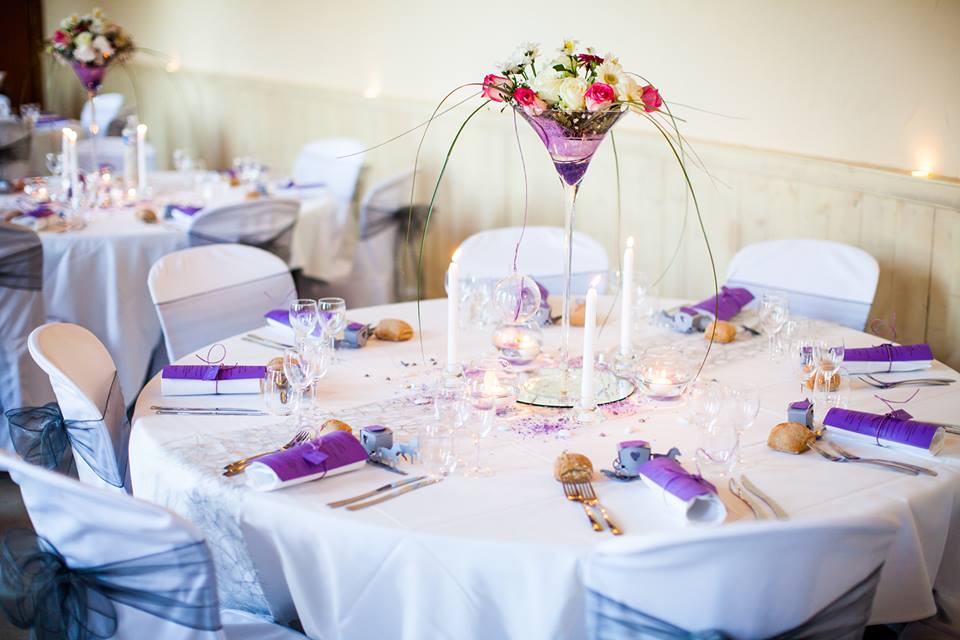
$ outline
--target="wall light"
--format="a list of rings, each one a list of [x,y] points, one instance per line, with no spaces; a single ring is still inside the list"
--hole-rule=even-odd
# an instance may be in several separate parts
[[[919,169],[911,171],[911,175],[914,177],[926,178],[930,176],[931,172],[926,169]]]

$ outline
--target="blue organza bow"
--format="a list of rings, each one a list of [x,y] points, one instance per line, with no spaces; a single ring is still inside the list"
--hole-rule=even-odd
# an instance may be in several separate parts
[[[732,636],[719,629],[708,629],[691,632],[661,619],[638,610],[593,590],[587,590],[587,600],[589,635],[596,640],[617,640],[640,637],[667,640],[733,640]],[[837,640],[859,638],[869,619],[873,600],[883,565],[797,627],[773,636],[767,640]]]
[[[49,541],[27,530],[15,530],[6,535],[0,557],[0,602],[11,622],[21,629],[32,629],[33,640],[87,640],[112,638],[117,632],[117,614],[115,603],[126,605],[179,625],[201,630],[216,630],[220,628],[218,599],[209,550],[203,541],[138,558],[88,568],[72,568]]]
[[[115,374],[101,419],[89,420],[65,420],[57,403],[50,403],[41,407],[13,409],[6,412],[12,442],[17,452],[26,462],[70,475],[75,467],[71,452],[76,452],[104,482],[119,488],[126,486],[129,431],[129,427],[118,379]]]

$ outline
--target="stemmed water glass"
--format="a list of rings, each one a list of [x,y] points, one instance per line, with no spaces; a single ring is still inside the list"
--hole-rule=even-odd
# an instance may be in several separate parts
[[[778,341],[778,333],[789,318],[789,302],[784,296],[773,294],[763,294],[760,299],[759,312],[759,319],[768,337],[769,356],[772,360],[776,360],[779,354]]]
[[[473,410],[467,421],[467,425],[474,449],[473,464],[464,470],[464,476],[469,477],[487,477],[493,474],[492,469],[481,465],[480,458],[480,441],[488,435],[492,430],[496,417],[497,400],[486,392],[484,388],[484,379],[479,376],[471,382],[468,392],[470,405]]]
[[[317,326],[319,321],[318,306],[317,301],[310,299],[298,299],[290,304],[288,314],[290,325],[294,333],[295,339],[295,343],[298,347],[311,335]]]
[[[311,361],[310,397],[311,415],[315,418],[319,417],[320,411],[318,394],[319,382],[328,373],[330,362],[330,351],[327,344],[323,340],[309,337],[302,344],[299,350],[302,357]]]
[[[737,453],[735,462],[736,466],[742,468],[746,466],[742,456],[742,441],[744,433],[750,428],[756,419],[760,408],[760,396],[759,389],[753,384],[746,383],[735,387],[729,387],[726,399],[729,414],[729,418],[732,422],[737,436]]]
[[[817,369],[814,351],[814,341],[808,338],[800,338],[793,342],[791,348],[793,365],[800,384],[800,391],[804,398],[808,398],[812,390],[814,377]]]
[[[303,357],[297,349],[286,349],[283,353],[283,369],[289,385],[295,391],[297,398],[295,423],[298,429],[304,428],[303,414],[304,392],[310,384],[313,377],[313,371],[314,359]]]
[[[332,297],[317,299],[317,306],[319,317],[319,325],[324,336],[328,343],[330,348],[334,350],[336,337],[343,331],[346,323],[346,304],[343,298]]]
[[[812,347],[815,369],[812,387],[814,399],[818,414],[823,416],[830,407],[844,403],[848,385],[848,377],[845,371],[840,366],[844,359],[845,347],[842,336],[828,336],[812,341]]]

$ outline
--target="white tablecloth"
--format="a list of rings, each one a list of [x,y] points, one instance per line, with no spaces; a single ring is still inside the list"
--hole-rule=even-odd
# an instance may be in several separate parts
[[[307,633],[314,638],[584,638],[582,560],[611,536],[592,533],[580,508],[566,501],[552,475],[552,461],[563,449],[585,453],[597,468],[609,468],[619,440],[645,438],[658,452],[677,446],[690,457],[697,443],[696,431],[678,421],[683,403],[644,403],[598,424],[570,428],[568,437],[534,435],[515,422],[513,430],[495,430],[483,443],[484,456],[497,472],[489,479],[450,477],[439,484],[362,511],[331,510],[324,503],[376,487],[398,477],[373,467],[267,494],[246,490],[242,478],[222,478],[221,465],[243,454],[286,441],[292,433],[273,418],[155,416],[146,408],[153,404],[264,407],[259,396],[162,398],[156,378],[142,392],[135,412],[130,452],[134,493],[169,506],[196,522],[211,539],[226,604],[288,616],[293,603]],[[847,514],[882,514],[900,521],[899,535],[887,560],[873,611],[873,622],[916,620],[934,614],[933,587],[944,600],[960,597],[960,508],[960,437],[948,436],[945,452],[934,461],[886,450],[882,455],[935,466],[939,477],[912,477],[865,465],[834,464],[811,453],[797,457],[772,451],[764,445],[770,426],[785,420],[786,405],[799,397],[799,385],[787,365],[766,359],[764,338],[718,346],[706,373],[725,382],[751,381],[761,388],[762,410],[744,440],[748,474],[798,521]],[[342,360],[323,381],[323,403],[336,415],[355,416],[357,406],[383,402],[360,412],[388,425],[398,420],[425,369],[418,340],[400,344],[371,341],[365,349],[341,352]],[[628,536],[684,528],[641,483],[595,482],[598,493]],[[956,422],[960,409],[960,386],[922,389],[907,408],[918,418]],[[422,303],[423,339],[427,357],[443,358],[445,300]],[[417,327],[414,303],[349,311],[349,319],[371,323],[385,317],[403,318]],[[228,362],[261,363],[278,352],[232,338],[226,342]],[[703,335],[683,336],[647,327],[641,342],[673,341],[703,349]],[[463,357],[475,357],[489,350],[489,332],[463,331]],[[856,382],[850,408],[885,411],[873,391]],[[721,486],[730,524],[749,518],[744,508]],[[879,339],[846,329],[831,330],[844,335],[848,346],[868,346]],[[601,333],[600,346],[613,347],[619,335],[614,322]],[[938,363],[923,375],[960,378],[958,374]],[[556,344],[559,328],[546,329],[547,344]],[[855,453],[877,452],[869,446],[849,445]],[[910,393],[892,391],[885,396],[897,399]],[[578,346],[582,331],[573,329],[573,342]]]

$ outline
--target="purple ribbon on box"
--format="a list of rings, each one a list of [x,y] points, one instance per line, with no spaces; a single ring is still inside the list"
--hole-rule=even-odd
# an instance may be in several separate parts
[[[883,440],[916,447],[928,450],[939,428],[937,425],[911,420],[912,415],[901,409],[881,415],[837,408],[830,408],[823,419],[824,425],[876,438],[877,446]]]
[[[262,457],[257,461],[271,468],[282,482],[320,473],[325,474],[337,468],[366,460],[368,456],[367,452],[357,439],[352,434],[345,431],[336,431],[290,449]]]
[[[644,476],[659,486],[665,491],[684,501],[688,501],[698,496],[717,493],[716,487],[699,475],[693,475],[684,469],[680,463],[670,457],[659,457],[651,460],[638,469],[638,473]]]
[[[927,344],[922,343],[918,344],[896,346],[888,343],[870,347],[845,349],[844,356],[844,362],[885,362],[889,363],[888,371],[892,369],[892,362],[927,361],[933,361],[933,355],[931,347]]]
[[[716,317],[722,321],[728,321],[739,313],[743,307],[750,303],[755,297],[746,289],[723,286],[718,294],[707,299],[691,307],[681,307],[681,311],[691,315],[697,315],[701,313],[706,313],[712,317],[717,312]]]

